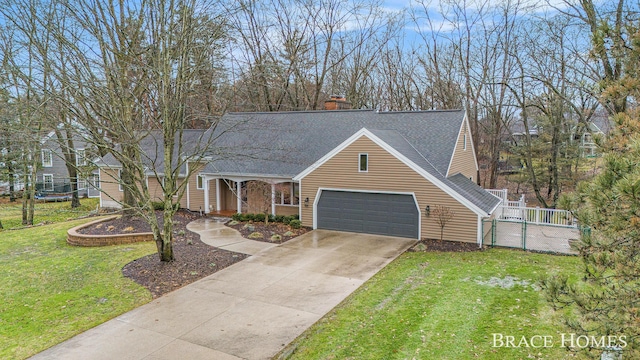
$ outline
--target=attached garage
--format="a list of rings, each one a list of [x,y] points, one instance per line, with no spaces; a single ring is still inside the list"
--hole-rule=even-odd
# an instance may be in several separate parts
[[[419,223],[420,215],[413,195],[407,194],[329,190],[322,190],[316,205],[317,228],[323,229],[393,236],[413,238],[419,238]]]

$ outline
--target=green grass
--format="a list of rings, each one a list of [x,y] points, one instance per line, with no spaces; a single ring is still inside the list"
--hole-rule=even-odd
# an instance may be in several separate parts
[[[81,207],[74,209],[70,209],[70,202],[48,202],[50,203],[39,202],[35,203],[34,224],[47,223],[55,223],[72,219],[87,215],[91,211],[95,210],[99,202],[99,198],[89,198],[87,199],[80,199],[81,203]],[[9,202],[0,204],[0,220],[5,229],[15,229],[23,227],[22,222],[22,204],[20,198],[16,202],[10,203]]]
[[[0,271],[1,276],[0,309],[0,359],[23,359],[151,300],[149,291],[122,276],[121,269],[126,263],[155,251],[155,244],[145,243],[97,248],[87,248],[71,247],[66,244],[66,230],[89,220],[85,219],[18,230],[0,232]]]
[[[543,294],[536,285],[541,276],[553,273],[579,273],[580,263],[578,257],[566,257],[499,249],[492,249],[484,252],[462,253],[405,253],[360,288],[333,311],[307,331],[282,353],[292,352],[291,359],[523,359],[531,358],[560,359],[571,356],[560,345],[560,333],[569,332],[560,325],[559,317],[546,303]],[[493,332],[528,338],[535,335],[552,335],[554,340],[554,348],[492,348]],[[529,281],[529,285],[517,285],[509,289],[478,284],[494,277],[503,279],[506,275]]]

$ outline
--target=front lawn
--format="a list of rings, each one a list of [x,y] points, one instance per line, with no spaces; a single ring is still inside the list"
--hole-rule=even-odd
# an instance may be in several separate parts
[[[133,260],[154,252],[155,246],[152,242],[97,248],[87,248],[71,247],[66,244],[66,230],[89,220],[85,219],[12,231],[2,231],[0,237],[0,270],[2,285],[0,294],[0,359],[23,359],[145,303],[151,300],[151,295],[146,289],[123,276],[121,270],[123,266]]]
[[[560,344],[562,333],[568,332],[560,323],[558,317],[545,302],[544,296],[536,284],[540,276],[559,272],[580,274],[580,258],[530,253],[515,250],[491,249],[483,252],[451,253],[428,252],[403,254],[307,331],[282,352],[292,359],[534,359],[559,359],[572,357]],[[492,347],[494,333],[514,336],[519,340],[524,336],[528,339],[536,335],[550,335],[553,340],[553,348],[502,348]]]
[[[79,200],[82,202],[80,207],[73,209],[70,206],[71,202],[67,201],[63,202],[43,202],[39,201],[35,203],[34,224],[47,223],[55,223],[77,218],[88,215],[91,211],[95,211],[100,199],[96,198],[85,198]],[[22,206],[21,199],[16,200],[16,202],[9,202],[7,198],[0,198],[0,220],[5,229],[13,229],[23,227],[22,222]]]

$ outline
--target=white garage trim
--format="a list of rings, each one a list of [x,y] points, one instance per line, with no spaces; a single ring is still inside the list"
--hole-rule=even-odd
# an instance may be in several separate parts
[[[312,212],[313,212],[313,229],[317,229],[317,206],[321,195],[323,190],[332,191],[350,192],[359,193],[384,194],[403,195],[410,195],[413,199],[416,207],[418,211],[418,240],[420,240],[422,232],[422,213],[415,194],[414,192],[398,192],[394,191],[374,190],[348,189],[350,188],[335,188],[319,187],[314,200]]]

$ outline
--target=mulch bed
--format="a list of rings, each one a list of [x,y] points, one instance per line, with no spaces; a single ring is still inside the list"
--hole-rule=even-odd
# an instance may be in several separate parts
[[[159,297],[227,267],[248,257],[247,255],[224,250],[207,245],[200,241],[199,235],[186,229],[188,223],[201,217],[186,211],[178,211],[174,217],[174,239],[173,248],[175,260],[168,263],[160,261],[157,253],[146,256],[133,261],[124,266],[122,270],[123,275],[133,280],[137,283],[147,288],[152,294],[153,298]],[[150,232],[149,225],[143,220],[134,218],[124,219],[120,218],[106,222],[83,229],[82,234],[116,234],[125,229],[130,230],[125,232]],[[161,212],[157,212],[157,216],[162,216]],[[112,226],[111,230],[107,230]]]
[[[77,230],[78,233],[88,235],[110,235],[115,234],[138,233],[151,232],[151,228],[147,221],[140,217],[129,217],[127,218],[122,218],[98,223],[91,226],[82,228]],[[160,224],[163,223],[161,212],[157,212],[156,215]],[[173,219],[178,220],[185,215],[177,214]]]
[[[441,240],[433,239],[424,239],[420,241],[410,249],[407,251],[416,252],[462,252],[481,251],[482,249],[476,243],[472,243],[452,241]]]
[[[244,238],[249,238],[249,235],[256,232],[262,234],[262,238],[251,238],[249,239],[270,243],[275,243],[279,244],[301,235],[311,230],[305,226],[298,229],[294,229],[289,226],[282,223],[269,222],[267,226],[262,222],[238,222],[234,226],[232,222],[227,222],[226,225],[239,231]],[[272,235],[277,234],[281,236],[281,240],[271,240]],[[292,234],[288,236],[284,236],[288,232]]]

